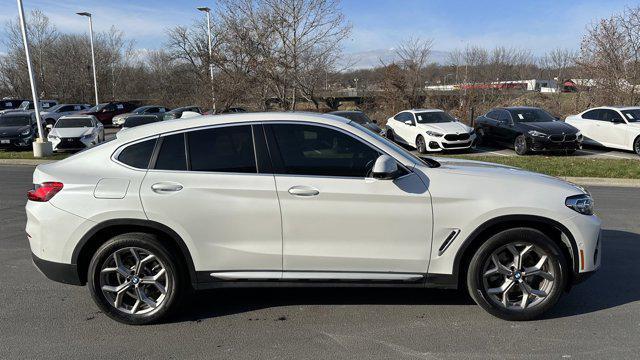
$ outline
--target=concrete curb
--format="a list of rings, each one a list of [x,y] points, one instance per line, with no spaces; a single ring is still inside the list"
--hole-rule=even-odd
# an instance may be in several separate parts
[[[579,185],[588,186],[597,186],[620,187],[635,187],[640,188],[640,179],[632,179],[610,178],[601,178],[579,177],[560,177],[565,180]]]
[[[0,159],[0,165],[19,165],[36,166],[42,164],[58,161],[59,160],[49,160],[29,159]]]
[[[636,187],[640,188],[640,179],[631,179],[609,178],[572,177],[561,177],[562,179],[579,185],[590,186],[599,186],[622,187]],[[0,165],[18,165],[35,166],[42,164],[53,162],[59,160],[49,160],[27,159],[0,159]]]

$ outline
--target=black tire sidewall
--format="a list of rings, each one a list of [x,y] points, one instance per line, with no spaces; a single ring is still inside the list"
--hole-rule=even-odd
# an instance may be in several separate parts
[[[514,149],[517,155],[526,155],[528,152],[528,145],[526,139],[527,138],[523,135],[519,135],[514,141]],[[524,143],[524,150],[519,152],[517,147],[516,144],[519,140],[519,139],[523,139]]]
[[[99,248],[94,255],[89,265],[87,280],[88,286],[92,297],[100,309],[109,317],[119,322],[132,325],[143,325],[158,322],[167,316],[171,311],[180,295],[180,291],[183,286],[181,277],[178,272],[178,263],[176,260],[153,235],[144,233],[128,233],[116,236],[108,241]],[[166,290],[166,296],[159,309],[151,314],[132,315],[123,313],[114,308],[107,300],[100,289],[100,268],[104,261],[116,250],[128,247],[138,247],[149,251],[156,255],[163,264],[170,280],[170,285]]]
[[[639,136],[634,140],[633,147],[633,151],[638,155],[640,155],[640,136]]]
[[[419,153],[423,154],[427,153],[426,146],[426,142],[422,135],[418,135],[418,136],[416,139],[416,147]],[[419,144],[422,143],[422,146]],[[421,139],[421,142],[420,141]]]
[[[515,228],[500,232],[492,236],[479,248],[471,259],[467,273],[467,289],[469,294],[478,305],[491,314],[502,319],[512,321],[523,321],[536,319],[555,305],[560,298],[566,286],[568,266],[567,261],[559,247],[548,237],[543,233],[535,229],[527,228]],[[509,310],[495,305],[487,296],[484,290],[482,275],[484,264],[493,251],[498,248],[512,242],[528,242],[540,247],[550,255],[550,264],[554,267],[555,277],[555,286],[544,302],[533,307],[522,310]]]

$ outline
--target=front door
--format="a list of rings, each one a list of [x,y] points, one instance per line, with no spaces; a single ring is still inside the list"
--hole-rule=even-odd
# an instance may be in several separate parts
[[[601,113],[602,121],[599,121],[598,128],[602,143],[610,147],[623,148],[627,145],[627,139],[626,122],[617,111],[609,109],[600,109]]]
[[[325,278],[364,278],[387,279],[402,278],[402,273],[426,273],[430,254],[432,223],[430,196],[425,185],[418,176],[403,168],[403,175],[394,180],[380,180],[366,177],[381,151],[339,129],[316,124],[281,124],[265,125],[274,167],[275,178],[282,215],[283,237],[283,278],[303,278],[310,277]]]
[[[161,145],[154,168],[148,171],[140,190],[143,207],[149,219],[166,225],[178,232],[191,248],[197,270],[220,273],[231,271],[243,272],[247,270],[269,272],[279,277],[282,269],[282,238],[280,212],[273,175],[262,171],[257,164],[254,148],[252,124],[235,126],[221,126],[170,135],[161,136]]]

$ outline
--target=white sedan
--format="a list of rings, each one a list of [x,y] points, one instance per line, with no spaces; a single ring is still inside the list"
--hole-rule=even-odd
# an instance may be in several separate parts
[[[95,116],[89,115],[74,115],[70,116],[64,116],[58,119],[48,135],[48,140],[52,143],[54,151],[79,150],[92,147],[103,141],[105,137],[104,127],[102,123],[97,120]]]
[[[585,144],[589,144],[625,150],[631,150],[640,156],[640,107],[600,107],[587,110],[579,114],[570,116],[566,118],[565,122],[579,129],[583,135]]]
[[[475,141],[476,137],[474,129],[462,123],[444,111],[437,109],[414,109],[400,112],[393,117],[387,120],[387,125],[386,136],[391,140],[408,145],[416,149],[421,153],[425,153],[429,151],[434,151],[467,149],[471,147]]]

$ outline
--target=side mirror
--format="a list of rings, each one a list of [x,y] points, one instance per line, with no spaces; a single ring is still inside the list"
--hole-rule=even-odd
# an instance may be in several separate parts
[[[413,122],[411,120],[407,120],[403,122],[407,125],[413,126]]]
[[[398,168],[396,160],[391,157],[387,155],[380,155],[376,160],[373,167],[372,172],[372,177],[378,179],[385,180],[389,180],[394,178]]]
[[[621,118],[613,118],[612,121],[615,124],[622,123],[625,121]]]

